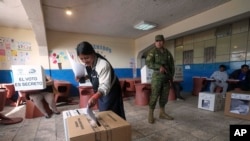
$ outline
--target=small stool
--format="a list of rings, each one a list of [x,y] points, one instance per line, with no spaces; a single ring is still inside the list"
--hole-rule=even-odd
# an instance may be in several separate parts
[[[44,116],[36,106],[33,101],[29,100],[26,100],[26,109],[25,118],[29,119],[33,118],[40,117]],[[53,113],[51,109],[50,109],[48,104],[43,98],[43,105],[47,113],[50,115]]]

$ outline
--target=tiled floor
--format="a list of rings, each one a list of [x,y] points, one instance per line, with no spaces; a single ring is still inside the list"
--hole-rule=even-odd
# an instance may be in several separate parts
[[[133,97],[125,100],[124,101],[127,120],[132,126],[132,141],[229,141],[229,124],[250,124],[250,121],[224,116],[223,110],[217,112],[213,112],[197,108],[198,101],[198,97],[189,95],[186,95],[186,101],[170,101],[166,107],[166,111],[176,119],[172,121],[170,121],[157,118],[159,110],[158,107],[155,111],[155,116],[156,120],[155,124],[149,124],[147,121],[148,110],[148,106],[135,106]],[[11,125],[0,125],[0,141],[57,141],[65,141],[64,129],[62,115],[53,115],[51,119],[46,119],[43,117],[32,119],[24,119],[22,123]],[[19,116],[24,117],[25,111],[25,106],[23,105],[15,108],[11,107],[6,107],[2,113],[6,114],[10,117],[15,117]],[[62,105],[57,107],[60,111],[65,110],[74,109],[78,108],[78,105]],[[8,112],[12,111],[12,113]]]

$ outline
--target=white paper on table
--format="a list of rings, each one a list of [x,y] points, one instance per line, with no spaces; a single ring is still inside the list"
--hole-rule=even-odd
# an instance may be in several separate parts
[[[79,78],[85,76],[86,69],[85,65],[81,64],[82,63],[77,62],[74,60],[72,58],[69,52],[67,51],[66,50],[71,66],[73,71],[76,78]]]

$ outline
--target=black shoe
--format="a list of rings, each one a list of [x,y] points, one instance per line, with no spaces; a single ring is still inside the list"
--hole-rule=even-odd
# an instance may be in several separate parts
[[[59,115],[61,113],[57,111],[58,112],[54,112],[54,114]]]
[[[182,97],[181,96],[177,97],[177,100],[185,101],[186,100]]]
[[[51,117],[48,115],[46,115],[45,118],[48,119]]]

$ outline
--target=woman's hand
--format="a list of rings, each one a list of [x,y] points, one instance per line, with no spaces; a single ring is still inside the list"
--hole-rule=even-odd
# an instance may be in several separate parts
[[[88,100],[88,104],[89,108],[90,108],[96,105],[96,104],[98,100],[101,96],[102,95],[98,92],[96,93]]]
[[[97,99],[95,99],[91,97],[88,101],[88,107],[90,108],[95,106],[97,102]]]

